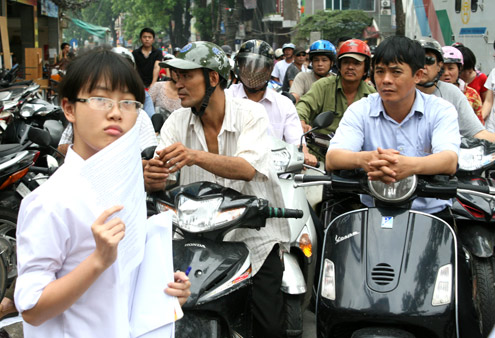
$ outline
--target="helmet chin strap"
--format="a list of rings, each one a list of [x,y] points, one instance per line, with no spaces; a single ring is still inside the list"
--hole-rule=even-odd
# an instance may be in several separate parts
[[[199,111],[194,107],[191,108],[192,113],[201,118],[204,114],[207,107],[209,103],[211,96],[216,88],[216,86],[211,86],[211,84],[209,78],[209,71],[205,68],[203,68],[203,73],[205,80],[205,94],[202,101]]]
[[[422,87],[425,88],[430,88],[434,86],[436,86],[436,84],[439,80],[443,73],[443,68],[441,68],[439,72],[438,72],[436,77],[435,77],[433,81],[431,81],[424,83],[418,83],[417,85]]]

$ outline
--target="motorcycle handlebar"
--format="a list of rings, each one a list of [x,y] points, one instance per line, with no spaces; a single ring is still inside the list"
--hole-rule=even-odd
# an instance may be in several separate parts
[[[302,210],[296,209],[276,208],[270,207],[267,209],[268,217],[271,218],[302,218],[304,214]]]
[[[494,192],[492,192],[489,186],[485,186],[468,184],[460,182],[459,182],[457,186],[458,190],[459,189],[478,192],[488,194],[494,194]]]
[[[45,174],[49,176],[53,174],[58,168],[47,168],[43,167],[31,166],[29,169],[29,171],[36,173],[38,173]]]
[[[294,176],[294,179],[295,183],[302,183],[317,182],[321,182],[323,181],[332,183],[331,182],[331,177],[329,176],[315,175],[310,175],[298,174]]]

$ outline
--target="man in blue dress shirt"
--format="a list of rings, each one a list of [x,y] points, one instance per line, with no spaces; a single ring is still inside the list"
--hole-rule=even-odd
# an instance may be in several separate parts
[[[362,168],[367,172],[369,180],[380,180],[386,183],[391,183],[415,174],[429,175],[438,174],[454,174],[456,170],[460,139],[456,110],[452,104],[440,98],[424,94],[416,89],[416,85],[422,78],[425,56],[420,44],[406,37],[394,36],[383,41],[377,48],[372,63],[374,79],[378,93],[370,95],[351,105],[344,115],[329,148],[326,158],[326,166],[328,170]],[[413,203],[413,209],[431,213],[439,213],[451,202],[437,199],[417,198]],[[370,207],[372,203],[371,197],[367,196],[361,201]]]

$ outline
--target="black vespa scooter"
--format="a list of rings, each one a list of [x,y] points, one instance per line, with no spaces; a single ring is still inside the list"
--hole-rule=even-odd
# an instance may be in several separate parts
[[[152,194],[148,201],[153,201],[157,212],[172,211],[174,231],[173,250],[174,268],[187,272],[191,283],[191,295],[183,306],[184,317],[176,323],[176,337],[186,338],[211,337],[251,337],[252,331],[251,298],[252,279],[250,253],[246,245],[241,242],[226,242],[222,239],[230,231],[241,228],[258,229],[265,226],[266,218],[302,218],[303,210],[275,208],[269,207],[267,200],[253,196],[244,195],[235,190],[210,182],[197,182]]]
[[[318,337],[471,337],[480,337],[479,328],[473,305],[469,270],[466,266],[467,255],[458,243],[456,233],[448,223],[438,217],[409,209],[414,197],[433,197],[445,199],[453,198],[459,186],[457,180],[442,176],[422,177],[412,176],[390,185],[368,180],[364,171],[341,171],[339,176],[314,176],[296,175],[296,186],[324,184],[332,191],[372,195],[377,206],[348,211],[332,219],[325,231],[320,279],[318,288],[316,313]],[[461,314],[460,309],[471,315]]]

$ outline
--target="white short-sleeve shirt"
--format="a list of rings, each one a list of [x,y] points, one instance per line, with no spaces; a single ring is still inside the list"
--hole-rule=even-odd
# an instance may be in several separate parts
[[[65,162],[49,180],[31,193],[23,200],[20,208],[17,232],[18,275],[14,297],[17,309],[22,312],[35,306],[45,287],[50,283],[68,274],[73,270],[95,250],[95,243],[91,228],[92,223],[99,216],[95,211],[100,209],[91,204],[96,202],[88,199],[87,187],[78,178],[84,160],[69,147]],[[24,323],[24,337],[82,337],[99,337],[103,338],[116,337],[129,337],[130,330],[128,316],[130,285],[118,285],[117,268],[115,264],[102,273],[87,291],[66,311],[36,327]]]

